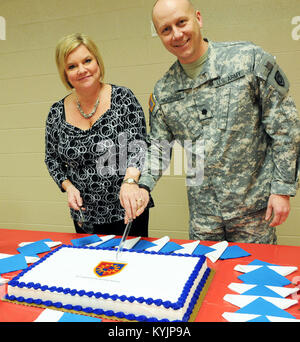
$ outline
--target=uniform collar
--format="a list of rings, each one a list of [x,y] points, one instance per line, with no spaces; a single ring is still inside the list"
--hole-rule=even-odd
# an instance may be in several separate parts
[[[208,40],[208,52],[207,59],[203,66],[201,73],[193,80],[187,76],[178,60],[174,63],[170,70],[173,77],[172,78],[180,82],[175,82],[173,88],[176,92],[184,90],[198,87],[210,80],[213,80],[220,77],[221,71],[218,67],[217,58],[214,43]]]

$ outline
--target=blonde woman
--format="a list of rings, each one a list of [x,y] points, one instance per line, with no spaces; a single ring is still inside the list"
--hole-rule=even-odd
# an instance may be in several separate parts
[[[125,87],[104,83],[104,64],[96,45],[88,36],[79,33],[63,37],[58,43],[56,50],[56,62],[59,74],[64,85],[70,92],[67,96],[52,105],[46,123],[46,133],[45,162],[51,176],[62,191],[67,193],[68,204],[74,224],[77,233],[92,233],[121,235],[124,230],[124,218],[125,212],[120,203],[119,196],[121,186],[130,188],[134,186],[135,202],[136,208],[144,206],[143,191],[139,191],[136,186],[142,165],[146,146],[146,127],[144,113],[138,101],[130,89]],[[149,210],[147,210],[133,221],[130,235],[148,236],[148,226]]]

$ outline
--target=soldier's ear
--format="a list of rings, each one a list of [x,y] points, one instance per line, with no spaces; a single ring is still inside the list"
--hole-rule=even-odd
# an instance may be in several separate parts
[[[203,22],[202,17],[200,11],[197,10],[195,14],[196,14],[196,18],[200,26],[201,29],[203,26]]]

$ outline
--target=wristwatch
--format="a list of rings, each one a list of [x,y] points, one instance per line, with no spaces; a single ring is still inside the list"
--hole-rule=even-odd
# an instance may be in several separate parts
[[[134,184],[138,185],[138,184],[135,180],[134,178],[126,178],[128,179],[124,179],[122,183],[122,184],[125,183],[130,184]]]

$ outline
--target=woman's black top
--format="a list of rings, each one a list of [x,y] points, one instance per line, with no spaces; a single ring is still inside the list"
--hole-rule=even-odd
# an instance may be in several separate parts
[[[90,129],[83,130],[66,122],[65,116],[64,99],[53,104],[51,108],[46,122],[45,147],[46,152],[45,161],[50,174],[62,191],[64,191],[61,186],[64,180],[69,179],[80,192],[83,199],[83,205],[86,209],[84,216],[86,221],[100,224],[116,222],[124,219],[124,209],[120,206],[119,193],[123,178],[128,167],[142,168],[146,150],[146,123],[142,108],[132,91],[124,87],[112,85],[111,100],[111,106],[93,125]],[[71,216],[76,222],[80,220],[78,211],[71,209]]]

